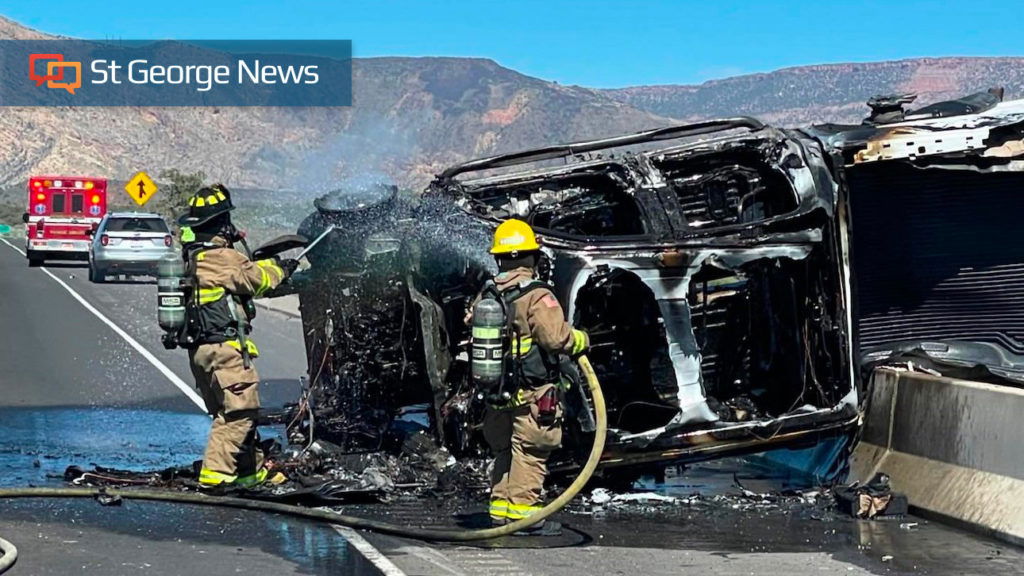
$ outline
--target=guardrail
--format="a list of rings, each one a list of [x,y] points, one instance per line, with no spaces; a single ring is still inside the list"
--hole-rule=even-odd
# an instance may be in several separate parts
[[[926,374],[882,368],[872,374],[872,392],[862,438],[853,454],[851,478],[864,481],[880,470],[889,474],[895,490],[906,493],[913,508],[924,516],[932,515],[1024,546],[1024,389],[938,377]]]

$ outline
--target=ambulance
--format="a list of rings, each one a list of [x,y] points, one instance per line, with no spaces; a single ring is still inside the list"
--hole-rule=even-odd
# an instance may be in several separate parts
[[[36,176],[30,178],[28,184],[27,210],[23,218],[27,232],[25,251],[30,266],[40,266],[47,260],[88,260],[91,236],[107,211],[107,179],[76,176]]]

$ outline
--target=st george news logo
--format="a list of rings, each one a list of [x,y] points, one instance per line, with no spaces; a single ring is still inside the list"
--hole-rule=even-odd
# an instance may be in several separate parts
[[[45,81],[47,88],[56,89],[64,89],[74,95],[76,90],[82,86],[82,69],[81,62],[65,61],[63,54],[54,53],[50,54],[33,53],[29,55],[29,78],[35,82],[37,87],[41,86]],[[40,61],[44,61],[46,70],[45,74],[36,73]],[[74,78],[69,81],[65,81],[65,71],[69,70]]]
[[[0,40],[0,72],[7,73],[4,63],[12,64],[13,82],[0,78],[0,107],[9,106],[351,106],[351,42],[347,40],[308,41],[270,40],[221,40],[175,41],[131,40],[105,41],[67,40]]]

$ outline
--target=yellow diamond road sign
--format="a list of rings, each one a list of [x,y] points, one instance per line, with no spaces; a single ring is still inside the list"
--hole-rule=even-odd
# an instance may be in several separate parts
[[[128,195],[140,206],[144,205],[157,191],[158,188],[146,172],[140,171],[125,185],[125,189]]]

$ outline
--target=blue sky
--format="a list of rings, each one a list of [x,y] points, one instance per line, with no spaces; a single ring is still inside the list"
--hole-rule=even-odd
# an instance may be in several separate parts
[[[645,84],[697,83],[710,79],[806,64],[872,61],[927,56],[1024,56],[1024,36],[1019,6],[1009,1],[974,0],[945,7],[941,2],[859,0],[803,2],[778,0],[720,1],[679,1],[591,0],[575,2],[512,0],[506,2],[429,0],[364,0],[353,2],[184,0],[166,1],[3,0],[0,14],[43,31],[82,38],[255,39],[352,39],[355,56],[484,56],[523,73],[566,84],[611,87]]]

